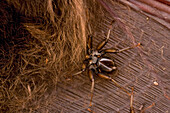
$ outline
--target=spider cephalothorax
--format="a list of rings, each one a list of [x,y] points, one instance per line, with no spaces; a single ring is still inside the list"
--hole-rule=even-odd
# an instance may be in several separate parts
[[[103,72],[111,72],[115,70],[116,70],[116,66],[113,60],[109,58],[104,56],[105,54],[105,52],[101,50],[88,49],[87,47],[88,51],[88,55],[87,53],[86,58],[84,62],[85,62],[87,68],[91,70],[96,74]]]
[[[110,80],[115,83],[115,85],[119,87],[129,95],[132,95],[129,93],[122,87],[113,79],[105,73],[109,73],[117,69],[117,68],[114,61],[110,58],[105,56],[106,53],[119,53],[123,51],[131,49],[140,45],[140,43],[134,46],[125,48],[120,50],[114,49],[101,49],[107,44],[110,34],[110,30],[112,29],[109,29],[106,39],[104,39],[94,50],[92,43],[92,36],[90,36],[88,37],[87,48],[87,54],[83,64],[82,69],[81,71],[74,74],[72,75],[76,75],[81,73],[85,71],[86,70],[88,70],[88,72],[91,82],[92,80],[91,92],[91,96],[90,107],[91,105],[93,96],[94,86],[94,78],[93,76],[94,74],[102,78]]]

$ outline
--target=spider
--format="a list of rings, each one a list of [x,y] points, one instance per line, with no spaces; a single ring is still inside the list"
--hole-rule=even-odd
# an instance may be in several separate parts
[[[119,49],[102,49],[107,43],[109,39],[111,30],[111,27],[108,31],[106,39],[105,39],[95,48],[93,48],[92,42],[92,38],[94,38],[90,35],[88,36],[87,49],[87,53],[85,57],[84,63],[83,63],[81,71],[80,71],[76,73],[72,76],[80,74],[86,70],[88,70],[88,72],[91,82],[92,82],[91,87],[91,94],[90,105],[88,106],[92,106],[92,101],[94,89],[94,75],[96,75],[102,78],[110,80],[115,83],[116,86],[120,88],[124,91],[130,96],[131,94],[128,92],[122,87],[112,78],[108,75],[106,75],[106,73],[110,73],[116,70],[117,68],[114,61],[110,58],[105,56],[105,54],[110,53],[118,53],[134,48],[139,46],[140,44],[139,42],[137,45],[118,50]]]

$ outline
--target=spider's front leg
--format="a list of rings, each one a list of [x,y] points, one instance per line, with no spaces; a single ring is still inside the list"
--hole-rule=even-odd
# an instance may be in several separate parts
[[[102,54],[111,53],[119,53],[127,50],[132,49],[141,45],[141,43],[138,43],[137,45],[125,48],[119,50],[117,49],[106,49],[102,51]]]
[[[92,102],[94,89],[94,81],[93,72],[90,68],[88,71],[88,72],[90,79],[92,83],[91,87],[91,91],[90,95],[91,97],[89,106],[88,110],[89,112],[93,112],[90,107],[92,107]]]
[[[93,39],[92,35],[89,35],[88,38],[87,49],[92,49],[92,45],[93,47],[92,42],[92,37]]]
[[[91,35],[88,36],[87,47],[87,55],[85,56],[90,55],[91,51],[93,47],[92,40],[93,36]]]
[[[109,29],[107,36],[107,38],[102,41],[97,47],[96,50],[101,50],[107,43],[110,36],[110,33],[111,29]]]
[[[111,28],[112,30],[112,25],[114,21],[114,19],[111,23],[110,27],[108,31],[106,39],[105,39],[97,46],[96,50],[101,50],[107,43],[110,36]]]
[[[89,54],[91,53],[92,47],[93,46],[92,43],[92,35],[90,35],[88,36],[87,47],[87,53],[86,57],[84,61],[85,61],[90,57]],[[78,72],[72,75],[73,76],[78,75],[85,71],[88,66],[86,66],[86,63],[83,63],[81,71]]]

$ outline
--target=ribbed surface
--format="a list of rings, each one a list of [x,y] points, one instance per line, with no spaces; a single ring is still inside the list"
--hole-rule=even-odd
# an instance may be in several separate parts
[[[170,101],[167,96],[164,96],[165,92],[170,98],[170,70],[169,72],[170,64],[170,45],[170,30],[153,20],[127,7],[120,4],[121,3],[111,2],[113,3],[108,3],[109,5],[115,13],[120,14],[120,18],[128,25],[133,34],[135,38],[135,42],[141,42],[143,45],[140,50],[136,48],[116,55],[109,55],[114,58],[116,63],[118,67],[118,76],[114,77],[117,82],[124,87],[129,91],[131,91],[131,87],[134,86],[134,107],[137,113],[139,112],[140,107],[144,105],[144,109],[154,103],[156,105],[146,110],[146,113],[166,113],[170,112]],[[48,112],[75,113],[88,113],[87,109],[90,99],[89,95],[90,93],[91,83],[86,72],[81,75],[73,78],[69,81],[65,83],[61,83],[57,86],[57,90],[54,95],[52,102],[48,107]],[[93,110],[97,113],[114,113],[119,111],[121,113],[125,113],[129,112],[130,106],[130,99],[122,90],[118,88],[110,81],[105,80],[96,78],[95,85],[93,103],[94,103]],[[129,46],[133,44],[131,38],[127,37],[127,33],[124,31],[115,23],[114,28],[111,32],[110,40],[106,46],[106,48],[114,47],[120,49]],[[97,27],[96,36],[94,40],[94,45],[97,45],[101,40],[105,38],[108,29],[107,25],[112,21],[112,18],[107,11],[104,23],[96,21],[94,26]],[[159,82],[158,87],[152,83],[155,81]],[[47,108],[42,108],[43,110]],[[101,32],[104,31],[104,34]]]

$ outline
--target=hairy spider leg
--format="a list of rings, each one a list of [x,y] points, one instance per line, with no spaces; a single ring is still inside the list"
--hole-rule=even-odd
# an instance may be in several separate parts
[[[119,50],[117,49],[106,49],[102,51],[104,53],[102,54],[111,53],[118,53],[129,50],[130,49],[132,49],[141,45],[141,43],[139,43],[136,45],[131,47],[127,47]]]
[[[96,49],[99,50],[101,50],[107,43],[110,36],[110,33],[111,29],[109,29],[106,39],[105,39],[98,45]]]
[[[98,73],[98,76],[105,79],[112,80],[110,81],[114,82],[115,85],[120,88],[130,96],[131,94],[125,89],[121,86],[113,79],[109,76],[107,75],[101,74],[103,73]]]
[[[90,51],[88,51],[92,49],[92,36],[90,34],[88,37],[87,49],[87,53],[90,54]],[[81,71],[78,72],[72,75],[73,76],[78,75],[85,71],[87,67],[85,63],[83,63]],[[88,55],[86,55],[86,59],[87,59],[91,56]]]
[[[134,95],[133,94],[134,88],[132,86],[132,91],[130,101],[130,113],[135,113],[134,109],[133,104]]]
[[[87,44],[88,49],[92,49],[92,37],[94,36],[90,35],[88,37],[88,46]]]
[[[108,31],[106,39],[103,40],[105,41],[103,41],[98,45],[96,49],[99,50],[101,50],[107,43],[110,36],[110,32],[112,28],[112,23],[113,25],[114,19],[111,23],[110,28]]]
[[[92,83],[91,88],[91,94],[90,105],[88,106],[92,106],[92,102],[94,89],[94,79],[92,70],[89,70],[88,72],[90,79]]]
[[[86,68],[86,64],[83,63],[81,71],[78,72],[72,75],[73,76],[78,75],[85,71],[87,67]]]

